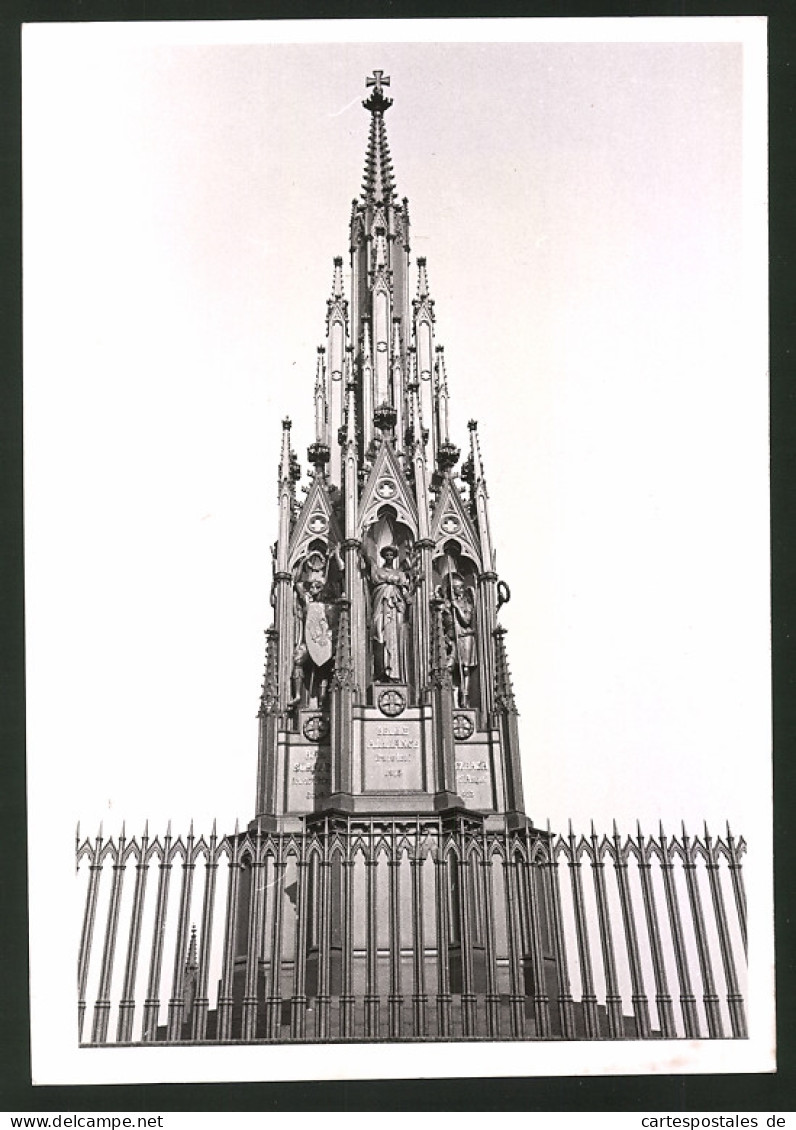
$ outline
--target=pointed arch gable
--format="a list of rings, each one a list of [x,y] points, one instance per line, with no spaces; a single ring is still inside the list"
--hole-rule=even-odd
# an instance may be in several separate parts
[[[391,507],[399,521],[408,527],[416,539],[418,535],[418,517],[416,503],[412,497],[410,489],[390,443],[385,441],[381,445],[361,497],[358,522],[358,532],[360,537],[374,523],[378,520],[380,509],[385,506]]]
[[[436,558],[445,552],[445,544],[452,540],[458,542],[464,555],[471,558],[479,570],[482,568],[482,557],[479,539],[459,492],[455,488],[450,477],[446,477],[435,506],[430,535],[435,544],[433,555]]]
[[[288,564],[291,569],[300,558],[306,554],[312,541],[318,539],[326,542],[329,546],[340,543],[343,539],[333,510],[331,500],[326,487],[317,477],[313,482],[303,504],[291,536],[288,554]]]

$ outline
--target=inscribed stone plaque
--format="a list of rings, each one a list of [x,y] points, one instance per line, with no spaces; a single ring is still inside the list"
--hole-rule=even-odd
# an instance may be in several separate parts
[[[293,812],[310,811],[318,801],[328,796],[330,791],[330,755],[328,749],[322,750],[307,746],[288,749],[287,768],[287,810]]]
[[[476,745],[457,745],[455,766],[457,793],[464,801],[467,807],[481,810],[494,808],[491,767],[488,748]]]
[[[421,723],[416,720],[379,722],[369,724],[365,730],[364,753],[364,787],[366,791],[394,791],[419,790],[423,788],[421,756]]]

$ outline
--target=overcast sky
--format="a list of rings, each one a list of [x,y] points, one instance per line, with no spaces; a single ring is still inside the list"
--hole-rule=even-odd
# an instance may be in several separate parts
[[[449,377],[454,438],[465,447],[469,416],[479,420],[500,574],[514,594],[503,615],[519,707],[527,810],[536,821],[657,822],[731,821],[744,831],[769,782],[767,411],[762,113],[750,118],[740,42],[367,43],[267,44],[251,25],[109,26],[77,25],[26,28],[24,50],[25,337],[28,675],[31,802],[57,796],[59,817],[117,828],[121,820],[229,825],[253,816],[257,709],[263,666],[281,417],[290,414],[301,462],[312,436],[312,384],[335,255],[347,256],[349,203],[359,193],[368,126],[364,79],[376,66],[391,76],[394,105],[386,117],[399,194],[410,198],[413,256],[425,255]]]

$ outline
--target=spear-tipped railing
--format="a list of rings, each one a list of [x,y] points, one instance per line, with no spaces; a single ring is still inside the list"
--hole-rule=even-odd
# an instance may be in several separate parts
[[[742,870],[745,842],[734,836],[668,834],[621,836],[615,822],[611,834],[559,835],[531,828],[493,830],[479,818],[439,816],[307,818],[298,832],[242,832],[202,835],[151,837],[147,824],[141,836],[77,837],[77,870],[84,878],[83,923],[78,952],[78,1032],[85,1045],[335,1040],[744,1038],[747,1034],[744,988],[747,926]],[[87,1003],[93,1008],[90,1036],[84,1040],[83,1024]],[[157,863],[158,884],[147,884],[151,863]],[[175,863],[182,882],[169,896]],[[673,986],[679,990],[679,1014],[672,1003]]]

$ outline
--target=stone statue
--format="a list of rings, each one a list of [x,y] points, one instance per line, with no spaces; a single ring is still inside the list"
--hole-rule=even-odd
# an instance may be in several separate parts
[[[338,549],[335,545],[331,559],[316,550],[310,553],[301,566],[294,581],[294,621],[295,627],[290,706],[298,706],[302,698],[302,688],[306,685],[308,701],[318,707],[324,706],[330,677],[334,650],[334,608],[331,602],[340,594],[331,590],[341,587],[330,583],[330,563],[333,558],[342,576],[343,564]]]
[[[477,664],[475,604],[472,591],[465,586],[463,579],[458,573],[449,573],[442,587],[443,609],[443,625],[445,630],[449,663],[452,669],[454,684],[458,690],[458,706],[467,708],[470,704],[469,698],[471,675]]]
[[[373,642],[374,664],[374,678],[376,682],[408,682],[406,655],[406,628],[409,604],[416,585],[414,571],[401,566],[398,547],[388,544],[381,551],[382,565],[370,560],[370,580],[372,613],[370,633]]]

